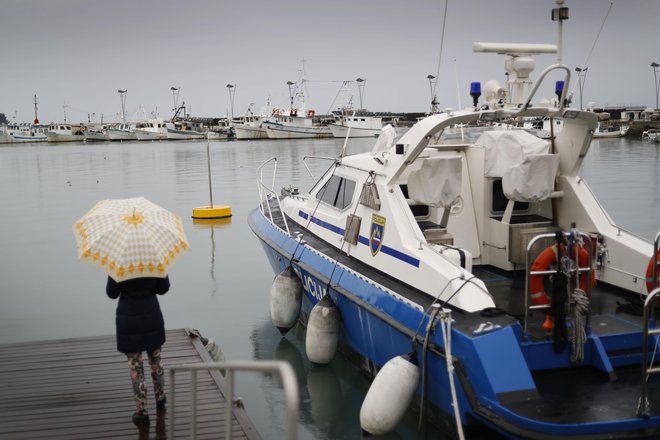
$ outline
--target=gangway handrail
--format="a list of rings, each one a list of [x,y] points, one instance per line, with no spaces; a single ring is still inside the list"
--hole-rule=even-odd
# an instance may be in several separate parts
[[[546,233],[537,235],[531,239],[527,246],[526,255],[526,260],[524,301],[525,311],[523,321],[523,335],[527,336],[528,324],[528,318],[530,310],[547,309],[551,307],[551,304],[529,306],[529,293],[531,278],[534,275],[543,275],[556,273],[556,270],[544,270],[532,271],[530,259],[532,250],[535,243],[542,239],[555,237],[557,233]],[[579,251],[576,246],[576,253],[575,257],[576,265],[576,269],[571,269],[577,276],[577,284],[579,287],[579,277],[581,272],[588,272],[587,276],[591,279],[594,270],[592,261],[593,257],[592,248],[593,244],[589,235],[583,232],[577,231],[577,235],[583,240],[581,240],[587,247],[588,259],[588,263],[586,267],[580,267],[577,254]],[[586,282],[586,293],[588,297],[591,290],[591,282]],[[563,232],[564,235],[568,237],[571,232]],[[587,316],[587,324],[591,317]]]
[[[227,382],[227,415],[225,431],[225,439],[231,440],[232,432],[234,371],[269,372],[279,373],[282,379],[287,409],[287,439],[296,440],[298,436],[297,427],[298,422],[299,394],[298,384],[293,369],[289,363],[282,361],[228,361],[224,362],[206,362],[190,364],[181,364],[170,367],[170,398],[169,427],[170,437],[175,438],[175,372],[180,371],[191,371],[191,439],[196,439],[197,395],[197,370],[225,370]]]
[[[656,327],[656,323],[654,318],[652,318],[652,311],[655,307],[655,298],[660,292],[660,288],[655,288],[649,293],[644,302],[643,317],[642,351],[641,372],[641,392],[637,412],[638,417],[648,418],[650,415],[650,404],[647,398],[647,375],[660,372],[660,367],[653,367],[649,368],[648,363],[648,349],[649,335],[656,335],[660,334],[660,329]],[[657,254],[657,245],[654,254]],[[652,322],[653,328],[649,328]],[[656,238],[656,246],[657,244],[657,236]]]
[[[274,196],[277,201],[277,205],[281,212],[287,234],[291,235],[286,218],[282,209],[281,200],[274,188],[277,169],[277,157],[272,157],[259,166],[257,170],[257,180],[259,199],[259,208],[263,215],[266,216],[266,210],[264,205],[267,207],[269,220],[274,224],[275,223],[271,207],[269,202],[265,202],[265,198]],[[263,181],[263,170],[265,166],[274,161],[274,166],[271,187],[266,186]]]

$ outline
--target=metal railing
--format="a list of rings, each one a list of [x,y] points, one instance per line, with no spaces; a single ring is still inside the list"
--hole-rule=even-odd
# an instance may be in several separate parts
[[[259,199],[259,207],[261,212],[270,219],[271,223],[275,224],[275,222],[270,204],[266,198],[270,198],[274,197],[277,201],[277,205],[281,212],[287,234],[291,235],[286,218],[282,210],[281,203],[279,196],[274,189],[277,169],[277,158],[273,157],[259,166],[257,180]],[[274,165],[271,187],[267,186],[263,181],[264,175],[264,167],[273,161]]]
[[[549,309],[552,304],[533,305],[529,306],[530,288],[531,276],[538,275],[556,274],[556,270],[531,271],[531,252],[535,243],[540,240],[555,237],[556,233],[547,233],[538,235],[531,239],[527,246],[526,257],[526,272],[524,298],[525,311],[523,325],[523,334],[527,335],[529,314],[530,310],[545,309]],[[575,256],[576,268],[570,271],[576,274],[577,280],[576,286],[579,286],[579,277],[581,272],[588,272],[587,276],[591,279],[593,271],[592,265],[593,255],[592,248],[593,244],[589,235],[582,232],[578,232],[578,236],[582,239],[582,243],[586,246],[586,250],[588,255],[588,263],[586,267],[580,267],[578,258],[579,246],[575,246]],[[587,281],[586,286],[586,294],[589,295],[592,283]],[[567,236],[571,233],[564,232],[564,235]]]
[[[655,298],[660,292],[660,288],[656,288],[648,295],[644,303],[643,318],[642,351],[641,374],[641,393],[637,411],[637,417],[649,417],[650,413],[650,404],[647,397],[647,377],[648,375],[660,372],[660,367],[648,366],[648,344],[650,335],[660,335],[660,328],[655,328],[655,319],[651,319],[651,309],[655,309]],[[653,328],[650,328],[651,321],[653,321]],[[657,256],[657,251],[654,251],[654,256]]]
[[[287,438],[291,440],[297,440],[297,432],[299,401],[299,391],[294,372],[290,364],[283,361],[236,361],[232,362],[220,362],[183,364],[170,367],[170,398],[169,427],[170,437],[175,439],[175,372],[180,371],[191,371],[191,430],[190,435],[191,439],[196,439],[197,397],[197,370],[225,370],[227,388],[225,398],[227,402],[227,411],[225,439],[232,440],[232,430],[234,373],[236,370],[242,371],[279,373],[282,379],[287,407]]]

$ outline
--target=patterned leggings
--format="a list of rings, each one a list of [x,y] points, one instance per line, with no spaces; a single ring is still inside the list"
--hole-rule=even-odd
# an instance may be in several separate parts
[[[141,415],[147,414],[146,403],[147,405],[147,394],[144,376],[144,370],[142,357],[142,353],[135,353],[127,354],[134,396],[138,413]],[[164,387],[164,371],[161,356],[161,349],[157,348],[147,353],[151,371],[151,376],[153,380],[155,398],[157,402],[165,398]]]

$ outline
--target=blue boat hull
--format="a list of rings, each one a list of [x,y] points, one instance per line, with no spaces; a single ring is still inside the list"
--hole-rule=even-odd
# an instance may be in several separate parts
[[[313,306],[327,293],[338,307],[341,315],[340,346],[354,355],[362,369],[373,375],[391,358],[416,350],[420,363],[420,370],[427,376],[425,393],[432,408],[431,414],[444,423],[454,417],[447,364],[443,342],[439,329],[429,337],[429,350],[423,354],[422,349],[428,317],[423,312],[355,273],[342,267],[324,255],[299,243],[263,216],[258,208],[249,215],[249,224],[262,244],[275,273],[281,273],[290,263],[302,281],[304,295],[301,322],[305,323]],[[454,378],[462,423],[467,426],[485,425],[511,438],[552,438],[558,436],[588,439],[657,436],[660,428],[660,418],[641,419],[636,417],[632,407],[630,419],[581,423],[549,423],[516,413],[501,402],[502,396],[531,401],[538,396],[532,370],[546,364],[556,368],[570,366],[568,355],[556,356],[549,343],[529,343],[523,340],[521,327],[517,321],[477,337],[453,327],[451,352],[455,371]],[[599,351],[596,337],[587,348],[587,362],[597,367]],[[418,402],[423,390],[421,382],[417,390]]]

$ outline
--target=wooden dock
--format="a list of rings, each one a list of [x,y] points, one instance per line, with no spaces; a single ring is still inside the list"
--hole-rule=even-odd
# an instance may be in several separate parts
[[[151,422],[149,427],[139,428],[131,422],[131,416],[135,409],[129,372],[126,357],[116,350],[115,335],[32,342],[0,345],[0,438],[4,440],[17,439],[142,439],[189,438],[191,409],[190,373],[177,373],[176,380],[175,436],[169,432],[167,411],[156,411],[148,363],[145,353],[145,376],[148,392],[148,406]],[[217,372],[199,371],[197,381],[197,439],[219,439],[225,437],[226,418],[225,379]],[[186,363],[211,362],[210,356],[198,338],[188,336],[184,329],[168,331],[162,356],[165,367],[167,396],[169,397],[169,367]],[[234,407],[232,421],[232,437],[238,439],[260,439],[261,437],[243,409]]]

